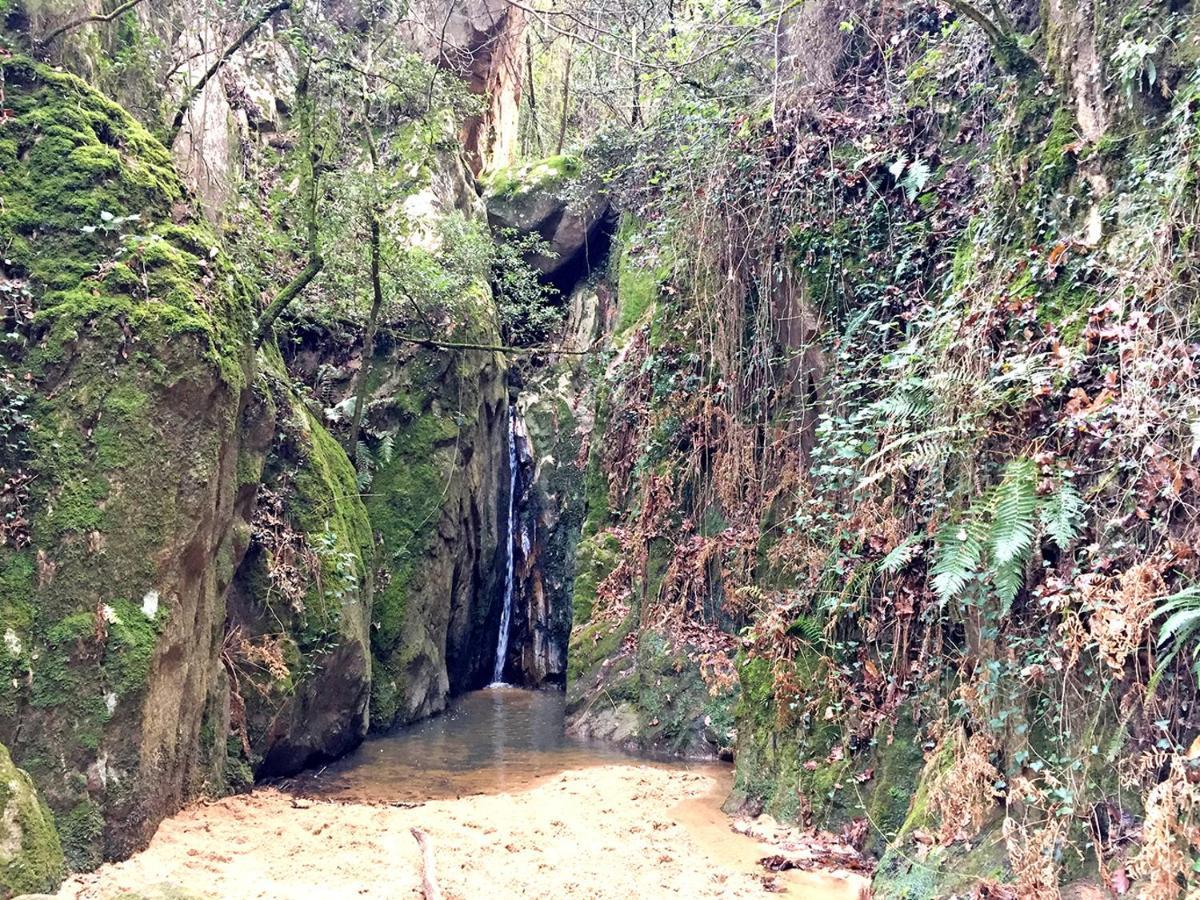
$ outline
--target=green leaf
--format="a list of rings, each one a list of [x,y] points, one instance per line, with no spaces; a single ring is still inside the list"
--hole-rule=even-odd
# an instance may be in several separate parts
[[[906,538],[888,553],[879,563],[879,570],[885,574],[894,575],[905,569],[921,551],[922,536],[912,535]]]
[[[940,531],[936,539],[935,565],[932,571],[934,589],[943,601],[954,599],[959,596],[970,580],[977,572],[982,561],[984,548],[977,521],[969,521],[962,524],[944,526]]]
[[[1060,488],[1044,500],[1039,510],[1039,515],[1043,529],[1060,550],[1066,550],[1069,545],[1078,538],[1085,522],[1086,504],[1070,482],[1064,482]]]

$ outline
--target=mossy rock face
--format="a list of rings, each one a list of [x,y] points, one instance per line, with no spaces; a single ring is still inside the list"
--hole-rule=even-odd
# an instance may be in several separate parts
[[[592,622],[573,635],[573,650],[592,664],[569,682],[567,698],[568,731],[580,737],[612,743],[634,752],[694,759],[727,758],[733,746],[732,711],[736,694],[712,698],[697,665],[689,657],[689,647],[672,645],[663,635],[650,629],[639,632],[634,644],[629,637],[637,621],[632,615],[621,623]]]
[[[0,899],[22,894],[55,891],[61,882],[64,871],[63,853],[52,815],[40,798],[29,776],[14,765],[6,748],[0,744]]]
[[[200,720],[215,686],[226,585],[241,551],[234,528],[242,402],[252,362],[247,336],[252,331],[253,299],[210,230],[192,216],[166,150],[125,112],[77,79],[18,58],[1,60],[9,118],[0,134],[0,241],[7,247],[0,272],[26,307],[27,319],[5,333],[0,365],[9,438],[0,454],[3,477],[27,479],[20,528],[0,549],[0,736],[58,815],[82,826],[59,829],[72,865],[91,865],[143,846],[158,822],[198,790]]]
[[[526,261],[566,294],[589,272],[599,268],[606,257],[611,240],[610,203],[598,180],[581,175],[581,162],[574,157],[553,157],[493,174],[485,183],[485,201],[489,225],[502,241],[507,231],[536,236],[548,245],[547,253],[532,253]]]
[[[277,358],[272,359],[262,380],[276,410],[275,435],[262,476],[249,548],[230,589],[226,655],[238,673],[238,690],[245,707],[244,733],[252,757],[247,761],[239,722],[225,781],[233,787],[241,779],[239,766],[249,764],[258,777],[292,774],[308,765],[349,752],[367,733],[370,684],[369,628],[374,568],[373,537],[352,464],[343,449],[296,397]]]
[[[508,391],[505,384],[506,362],[499,354],[483,351],[442,351],[392,339],[390,324],[382,324],[370,370],[363,442],[370,451],[370,483],[364,491],[365,509],[379,548],[375,563],[377,576],[370,622],[371,669],[370,728],[381,731],[443,710],[449,696],[487,684],[492,672],[503,588],[503,561],[500,544],[503,531],[502,484],[507,482]],[[292,340],[284,343],[292,377],[320,386],[326,415],[351,399],[361,351],[356,347],[349,353],[332,324],[306,321],[292,323]],[[497,338],[492,305],[480,300],[452,339],[494,344]],[[480,298],[491,297],[481,285]]]
[[[376,598],[371,642],[376,665],[371,724],[382,729],[442,710],[449,695],[482,686],[491,678],[503,591],[501,482],[507,480],[508,401],[503,362],[490,352],[452,353],[422,351],[411,359],[406,348],[382,362],[386,376],[371,396],[372,420],[393,433],[391,460],[379,464],[366,506],[383,546],[381,565],[388,577]],[[485,334],[494,334],[488,322],[475,324]]]
[[[867,849],[880,853],[902,829],[924,766],[919,729],[907,707],[893,715],[890,728],[882,728],[871,743],[857,747],[840,724],[824,720],[819,711],[796,720],[787,715],[781,717],[774,692],[774,681],[769,661],[760,657],[739,660],[740,701],[736,709],[738,735],[734,794],[729,805],[759,808],[783,820],[809,818],[820,827],[833,829],[861,817],[869,822]],[[800,682],[810,684],[819,696],[822,672],[812,656],[801,655],[795,664]]]

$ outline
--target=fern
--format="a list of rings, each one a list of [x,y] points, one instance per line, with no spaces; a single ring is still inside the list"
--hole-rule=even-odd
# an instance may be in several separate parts
[[[359,470],[356,474],[356,488],[361,493],[366,492],[370,487],[373,481],[373,476],[370,470]]]
[[[978,517],[969,516],[962,524],[944,526],[937,535],[934,567],[932,571],[934,589],[944,602],[957,598],[972,578],[976,575],[983,559],[986,534]]]
[[[394,447],[394,434],[386,433],[380,439],[377,454],[378,459],[385,465],[390,463],[393,457]]]
[[[364,441],[360,440],[356,443],[355,450],[355,457],[356,465],[359,470],[370,470],[374,465],[374,457],[368,445]]]
[[[1190,586],[1169,597],[1155,610],[1153,618],[1167,617],[1159,631],[1158,648],[1163,654],[1148,685],[1148,692],[1153,692],[1165,671],[1188,642],[1200,636],[1200,586]],[[1192,649],[1192,656],[1195,661],[1194,670],[1198,683],[1200,683],[1200,643]]]
[[[1036,516],[1038,508],[1036,466],[1031,460],[1021,459],[1009,463],[995,493],[989,537],[993,585],[1003,607],[1007,609],[1024,583],[1026,566],[1032,552],[1036,530]]]
[[[1084,524],[1086,508],[1086,504],[1070,482],[1064,482],[1060,489],[1047,497],[1040,506],[1039,515],[1043,531],[1055,544],[1061,550],[1066,550],[1068,546],[1078,538]]]
[[[1020,459],[1009,463],[999,484],[976,501],[960,523],[943,526],[937,537],[933,574],[933,587],[943,601],[958,598],[972,578],[982,573],[985,560],[995,595],[1006,612],[1024,583],[1026,570],[1033,551],[1038,524],[1037,467],[1030,459]]]
[[[368,490],[373,480],[372,470],[375,466],[375,459],[369,447],[365,442],[360,440],[356,444],[354,458],[356,473],[356,485],[360,493]]]
[[[816,646],[823,643],[824,637],[822,626],[815,618],[801,613],[791,624],[788,629],[788,634],[801,638],[810,644]]]
[[[895,575],[907,567],[921,551],[922,536],[912,535],[903,540],[882,559],[879,564],[879,571],[888,575]]]

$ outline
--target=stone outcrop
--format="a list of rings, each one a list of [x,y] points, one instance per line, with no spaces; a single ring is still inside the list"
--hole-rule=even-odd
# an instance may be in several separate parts
[[[544,252],[531,253],[527,262],[566,296],[587,274],[603,266],[609,248],[612,226],[609,200],[598,185],[580,177],[580,160],[561,156],[497,172],[487,179],[485,197],[489,224],[501,240],[510,231],[522,235],[536,235],[545,245]]]
[[[418,347],[393,337],[393,326],[381,330],[372,359],[364,438],[371,457],[365,506],[379,546],[370,639],[372,653],[371,726],[381,730],[440,711],[451,695],[486,683],[492,670],[502,587],[500,538],[505,510],[507,406],[504,359],[488,351],[452,351]],[[360,345],[349,348],[323,326],[299,325],[288,362],[294,377],[315,386],[329,420],[340,421],[352,391],[354,373],[362,363]],[[494,323],[481,303],[471,333],[484,341],[495,341]]]
[[[516,608],[522,613],[515,619],[511,643],[512,661],[525,685],[566,684],[568,643],[572,624],[572,602],[577,548],[586,511],[582,461],[592,429],[596,386],[596,362],[585,354],[561,354],[526,367],[518,398],[517,448],[521,466],[518,535],[516,543]],[[582,351],[604,339],[611,327],[611,287],[598,276],[580,285],[568,299],[566,320],[558,342],[564,350]]]
[[[236,523],[242,416],[250,370],[251,296],[211,232],[191,215],[167,151],[125,112],[77,79],[19,59],[2,60],[9,119],[0,139],[4,282],[17,290],[26,316],[6,334],[2,368],[10,425],[2,465],[18,486],[4,501],[16,515],[0,543],[0,619],[5,625],[5,646],[0,652],[0,738],[37,783],[56,815],[70,866],[81,869],[145,845],[158,821],[201,789],[208,760],[200,738],[206,712],[219,691],[224,592],[245,544]]]
[[[50,811],[41,800],[30,777],[14,765],[6,748],[0,744],[0,899],[17,895],[52,891],[57,888],[64,870],[63,853]]]
[[[526,23],[524,9],[505,0],[468,0],[447,6],[434,0],[420,0],[411,6],[410,42],[425,59],[462,78],[470,90],[484,99],[485,108],[482,114],[468,118],[463,130],[463,146],[474,173],[511,165],[517,148],[517,126],[524,60],[523,37]]]
[[[281,367],[273,365],[258,380],[256,393],[274,433],[256,495],[248,550],[230,589],[222,659],[231,688],[236,757],[226,763],[227,778],[288,774],[351,750],[367,734],[371,668],[369,634],[374,572],[373,537],[352,464],[341,447],[305,407]]]

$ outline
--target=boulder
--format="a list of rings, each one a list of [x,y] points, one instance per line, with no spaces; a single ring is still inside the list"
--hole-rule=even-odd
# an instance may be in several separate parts
[[[55,891],[61,881],[64,870],[63,853],[52,815],[38,795],[30,777],[14,765],[6,748],[0,744],[0,899],[22,894]]]
[[[611,239],[610,202],[597,183],[580,177],[581,163],[576,157],[560,156],[493,173],[485,182],[485,199],[489,224],[500,240],[510,230],[522,236],[537,235],[546,245],[546,253],[532,253],[526,261],[566,296],[589,272],[601,267],[606,257]]]
[[[241,472],[250,470],[242,441],[242,416],[254,358],[249,340],[255,300],[211,230],[193,214],[166,149],[117,105],[72,76],[14,57],[0,59],[9,118],[0,134],[0,242],[6,247],[0,278],[22,304],[17,322],[4,328],[0,373],[6,416],[0,482],[17,486],[4,500],[6,516],[0,548],[0,739],[33,779],[55,814],[69,866],[86,869],[144,846],[160,820],[202,790],[215,737],[211,713],[221,708],[221,634],[225,617],[224,592],[244,547],[237,524]]]
[[[275,412],[274,433],[256,497],[248,550],[230,589],[223,658],[231,681],[235,765],[226,767],[231,776],[280,776],[346,753],[360,742],[367,732],[370,685],[369,625],[373,584],[373,537],[352,464],[343,449],[300,401],[276,357],[258,381],[267,396],[263,405]]]

